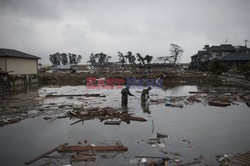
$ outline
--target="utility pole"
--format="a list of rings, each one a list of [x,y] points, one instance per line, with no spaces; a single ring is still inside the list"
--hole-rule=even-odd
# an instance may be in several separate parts
[[[247,47],[247,43],[249,42],[247,39],[242,41],[246,42],[245,43],[245,47]]]

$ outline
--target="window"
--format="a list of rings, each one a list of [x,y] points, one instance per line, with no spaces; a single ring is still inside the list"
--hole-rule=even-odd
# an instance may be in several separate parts
[[[222,56],[222,52],[218,52],[216,55],[216,57],[221,57]]]

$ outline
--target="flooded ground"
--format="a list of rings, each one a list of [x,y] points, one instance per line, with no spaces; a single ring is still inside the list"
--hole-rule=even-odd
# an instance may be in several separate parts
[[[28,160],[62,143],[67,142],[73,146],[81,142],[98,145],[113,145],[117,143],[121,143],[128,148],[128,151],[123,153],[102,153],[98,155],[95,162],[77,163],[71,165],[136,165],[140,159],[134,156],[143,156],[168,157],[174,159],[168,165],[179,165],[198,160],[201,161],[200,165],[218,165],[216,159],[216,155],[227,154],[232,154],[249,151],[250,147],[250,109],[245,103],[239,102],[234,102],[231,106],[225,107],[221,107],[209,106],[206,102],[185,104],[183,108],[173,107],[166,107],[164,103],[152,103],[147,107],[142,107],[139,100],[135,97],[129,97],[128,107],[127,111],[137,116],[146,118],[147,122],[136,122],[132,121],[128,123],[123,122],[119,125],[106,125],[98,119],[93,119],[70,125],[78,120],[70,118],[56,118],[64,115],[69,111],[73,109],[72,106],[82,104],[84,108],[97,107],[111,107],[120,109],[121,99],[120,90],[87,90],[85,86],[65,86],[57,88],[51,87],[43,87],[38,90],[38,97],[42,98],[47,95],[74,94],[99,94],[106,95],[106,97],[61,97],[45,98],[39,101],[39,108],[34,111],[34,118],[27,118],[17,123],[5,126],[0,128],[0,165],[23,165]],[[214,89],[219,90],[228,90],[228,88],[216,87],[179,86],[164,90],[160,89],[151,89],[150,94],[152,100],[162,99],[171,96],[189,96],[190,91],[210,90]],[[65,165],[70,163],[68,158],[66,156],[57,159],[43,158],[32,165],[41,165],[45,163],[52,165]],[[168,138],[162,138],[158,144],[149,144],[149,139],[156,138],[157,132],[168,136]],[[130,90],[135,96],[140,97],[142,89],[135,88]],[[59,156],[56,152],[51,155]],[[234,88],[230,88],[230,90],[239,90]],[[149,162],[148,158],[145,162]]]

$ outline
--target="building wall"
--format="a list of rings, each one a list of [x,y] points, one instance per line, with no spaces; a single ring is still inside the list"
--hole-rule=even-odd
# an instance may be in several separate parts
[[[36,59],[32,59],[16,58],[7,58],[7,71],[14,71],[8,74],[37,74],[38,64],[37,65],[37,61]]]
[[[6,71],[6,61],[4,57],[1,57],[0,60],[0,67],[2,71]]]
[[[217,52],[210,52],[210,55],[209,60],[211,60],[216,59],[214,58],[220,59],[227,55],[228,54],[232,52],[226,52],[222,51],[224,52],[219,52],[215,51]]]

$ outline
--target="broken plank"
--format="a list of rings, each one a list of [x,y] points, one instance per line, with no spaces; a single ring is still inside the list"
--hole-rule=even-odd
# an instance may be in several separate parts
[[[76,145],[72,145],[74,146],[70,146],[60,147],[56,150],[60,153],[68,153],[73,152],[90,151],[127,151],[128,149],[127,147],[121,146],[88,146]]]
[[[144,122],[142,121],[147,121],[145,118],[133,116],[130,116],[126,117],[120,117],[125,120],[137,121]]]
[[[34,162],[44,157],[45,156],[46,156],[57,150],[58,148],[68,145],[68,143],[63,143],[65,144],[62,144],[44,153],[24,163],[27,165],[29,165]]]
[[[229,157],[230,163],[237,163],[243,165],[250,165],[250,153],[248,152],[244,153],[240,153],[235,155],[231,157]]]
[[[212,101],[208,101],[208,104],[211,106],[215,106],[224,107],[229,106],[232,104],[230,102],[226,101],[220,101],[210,100]]]
[[[76,124],[80,122],[85,122],[83,121],[85,120],[82,119],[78,120],[70,124],[71,125],[72,125]]]
[[[70,94],[68,95],[62,94],[60,95],[46,95],[46,97],[78,97],[82,96],[87,97],[107,97],[105,95],[97,94]]]

